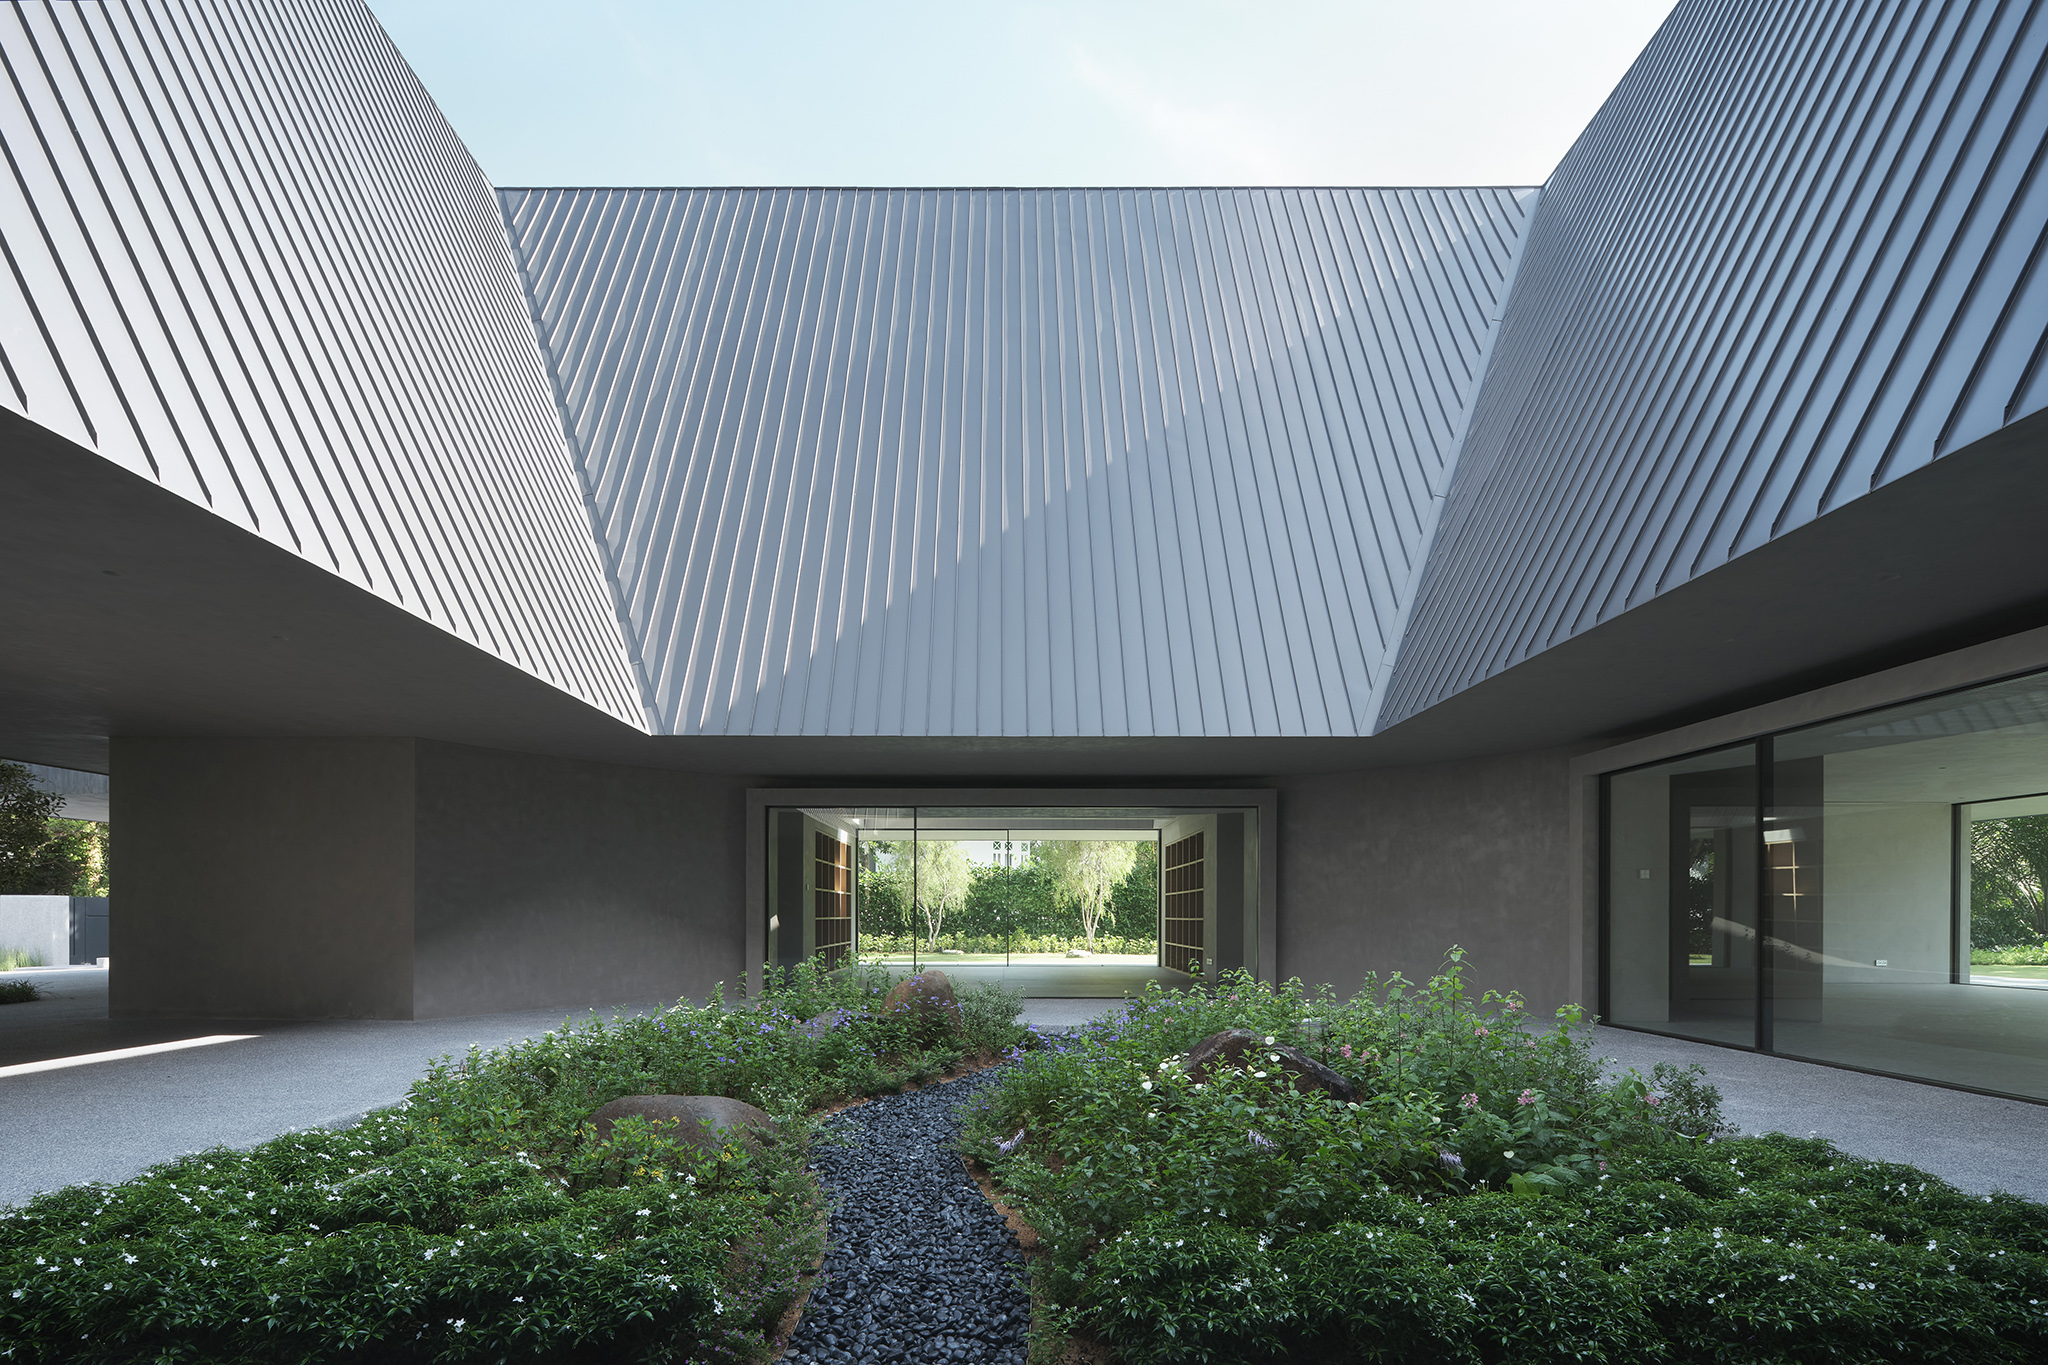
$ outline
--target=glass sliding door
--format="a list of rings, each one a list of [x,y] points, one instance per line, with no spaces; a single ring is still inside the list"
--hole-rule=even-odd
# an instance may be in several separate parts
[[[2048,675],[2036,674],[1812,725],[1707,754],[1607,775],[1604,782],[1603,1016],[1609,1023],[1982,1090],[2048,1100]]]
[[[1719,1043],[1756,1046],[1758,1021],[1757,823],[1759,787],[1755,745],[1744,745],[1607,777],[1606,805],[1608,818],[1606,959],[1609,965],[1605,1017],[1615,1023]]]

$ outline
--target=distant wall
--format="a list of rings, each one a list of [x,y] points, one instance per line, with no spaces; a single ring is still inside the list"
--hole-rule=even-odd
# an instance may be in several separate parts
[[[1582,980],[1581,926],[1571,892],[1572,845],[1566,751],[1551,751],[1414,767],[1279,780],[1279,974],[1353,990],[1369,971],[1426,981],[1454,943],[1466,949],[1472,983],[1521,990],[1534,1011],[1546,1014],[1567,1001],[1591,1004],[1592,984]]]
[[[297,740],[133,739],[113,741],[123,838],[116,841],[114,876],[124,879],[120,921],[113,929],[110,1007],[115,1015],[410,1018],[700,998],[718,981],[737,982],[742,968],[744,781],[405,739]]]
[[[70,962],[71,924],[71,897],[56,895],[0,895],[0,950],[26,952],[39,957],[43,966],[65,965]]]
[[[111,743],[114,809],[122,836],[112,842],[111,880],[121,888],[119,920],[111,925],[110,1013],[121,1015],[407,1018],[413,1013],[413,742],[405,739],[115,739]]]
[[[717,981],[737,982],[742,970],[744,781],[553,758],[423,741],[418,746],[414,1007],[419,1018],[526,1008],[703,997]]]

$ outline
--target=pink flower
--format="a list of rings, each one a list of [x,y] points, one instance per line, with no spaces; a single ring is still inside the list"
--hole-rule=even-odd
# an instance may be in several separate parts
[[[1608,1169],[1608,1163],[1603,1159],[1598,1161],[1598,1169],[1604,1172]]]
[[[1489,1036],[1490,1031],[1482,1025],[1474,1028],[1474,1036],[1483,1038]]]
[[[1469,1110],[1477,1108],[1479,1103],[1479,1096],[1475,1093],[1467,1093],[1461,1096],[1460,1104],[1463,1108]]]
[[[1654,1107],[1661,1103],[1661,1096],[1653,1093],[1645,1095],[1644,1100],[1647,1105]]]
[[[1353,1054],[1353,1049],[1349,1044],[1345,1044],[1340,1047],[1340,1055],[1347,1059],[1351,1058]]]
[[[1518,1098],[1518,1104],[1524,1106],[1533,1104],[1535,1100],[1533,1089],[1525,1089]]]

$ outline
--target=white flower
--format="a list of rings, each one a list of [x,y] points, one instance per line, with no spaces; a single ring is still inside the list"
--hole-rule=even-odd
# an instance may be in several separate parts
[[[643,1208],[637,1211],[636,1216],[641,1217],[651,1216],[651,1209]]]
[[[1148,1079],[1141,1082],[1141,1089],[1148,1092],[1152,1090],[1154,1083]]]

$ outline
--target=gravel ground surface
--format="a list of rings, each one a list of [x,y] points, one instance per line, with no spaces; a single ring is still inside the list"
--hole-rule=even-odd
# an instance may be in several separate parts
[[[952,1144],[959,1127],[953,1111],[997,1078],[993,1068],[965,1078],[871,1101],[827,1120],[826,1130],[846,1141],[820,1143],[815,1168],[837,1203],[830,1226],[832,1248],[784,1360],[789,1365],[853,1365],[858,1362],[922,1365],[926,1362],[1024,1362],[1030,1302],[1021,1284],[1025,1258],[1003,1220],[984,1198]]]

